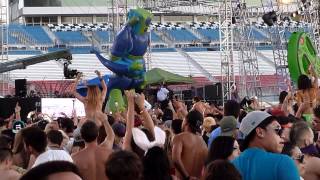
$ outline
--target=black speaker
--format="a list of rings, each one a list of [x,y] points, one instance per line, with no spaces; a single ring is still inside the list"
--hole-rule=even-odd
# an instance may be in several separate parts
[[[207,100],[221,100],[222,98],[222,85],[221,83],[217,83],[214,85],[209,85],[205,86],[205,96]]]
[[[209,101],[216,100],[216,95],[215,97],[216,91],[215,85],[208,85],[206,86],[205,87],[205,99]]]
[[[193,98],[192,93],[192,91],[190,90],[185,90],[183,91],[182,92],[183,96],[183,100],[191,100]]]
[[[222,88],[223,88],[221,83],[216,83],[215,86],[215,91],[216,89],[215,95],[216,99],[221,100],[223,96]]]
[[[27,93],[27,89],[26,84],[27,83],[26,79],[16,79],[15,82],[15,93],[17,97],[26,97]]]
[[[196,91],[196,96],[204,98],[202,97],[204,97],[203,92],[203,87],[199,87],[201,88],[197,88]]]

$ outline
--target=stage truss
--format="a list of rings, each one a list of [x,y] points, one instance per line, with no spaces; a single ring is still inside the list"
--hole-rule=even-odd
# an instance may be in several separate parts
[[[249,96],[249,97],[253,96],[262,97],[260,77],[258,65],[257,52],[253,35],[253,28],[251,24],[248,10],[247,6],[245,2],[238,1],[234,6],[235,12],[234,10],[234,15],[236,18],[236,24],[238,28],[235,32],[235,37],[238,43],[237,49],[239,52],[240,82],[240,86],[238,86],[238,90],[240,91],[242,96]]]
[[[232,21],[233,15],[232,2],[228,0],[224,0],[224,1],[219,2],[220,7],[219,10],[219,19],[220,29],[219,33],[220,37],[220,44],[221,66],[221,79],[223,96],[222,100],[223,104],[225,99],[230,99],[231,97],[231,88],[233,83],[235,83],[234,65],[233,48],[233,26]]]
[[[206,15],[218,18],[220,26],[220,42],[221,64],[221,81],[223,85],[223,101],[231,98],[231,87],[235,82],[234,55],[235,51],[239,51],[239,56],[240,74],[242,85],[241,89],[245,89],[244,95],[251,96],[262,96],[262,92],[255,43],[252,37],[252,25],[250,21],[253,18],[260,17],[264,14],[273,10],[276,11],[279,19],[273,26],[268,28],[269,44],[271,45],[273,53],[273,60],[276,72],[278,78],[277,83],[278,91],[285,90],[286,86],[285,80],[289,78],[287,62],[287,41],[285,37],[285,33],[286,27],[279,25],[283,17],[293,15],[291,14],[299,10],[299,2],[293,2],[289,4],[283,4],[283,1],[278,0],[261,0],[265,2],[271,1],[276,3],[263,4],[259,7],[246,7],[245,1],[237,0],[226,0],[208,1],[202,0],[188,1],[176,0],[172,1],[166,0],[138,0],[134,2],[133,7],[137,6],[151,10],[154,14],[197,15]],[[319,2],[316,0],[307,0],[306,2],[310,5],[301,10],[303,17],[302,21],[309,22],[312,26],[312,30],[315,43],[319,49],[320,44],[319,33]],[[128,8],[133,6],[117,1],[113,17],[117,17],[117,23],[120,16],[126,14]],[[151,61],[151,47],[146,54],[146,69],[152,68]],[[236,26],[231,22],[234,17],[238,18],[239,22]],[[119,30],[117,27],[115,31]]]
[[[9,25],[8,18],[8,6],[7,1],[0,1],[0,14],[1,38],[1,61],[0,63],[4,63],[4,62],[8,61],[8,32],[9,34],[8,27],[8,23]],[[1,87],[0,91],[0,95],[3,96],[10,94],[10,88],[9,88],[11,81],[9,72],[4,72],[6,73],[1,73],[0,78]]]

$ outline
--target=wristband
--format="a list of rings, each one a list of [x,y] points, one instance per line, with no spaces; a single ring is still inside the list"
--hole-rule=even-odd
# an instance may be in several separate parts
[[[99,78],[100,82],[101,81],[105,80],[103,78]]]

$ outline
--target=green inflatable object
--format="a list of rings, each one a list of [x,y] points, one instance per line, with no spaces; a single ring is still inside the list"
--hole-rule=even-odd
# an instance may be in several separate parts
[[[297,84],[299,76],[302,74],[308,74],[308,68],[310,64],[313,64],[315,71],[319,76],[320,72],[320,58],[318,57],[317,56],[317,52],[315,47],[308,35],[304,32],[294,32],[290,37],[288,45],[288,66],[290,74],[291,80]]]
[[[109,98],[107,104],[108,110],[112,112],[112,113],[119,112],[123,112],[126,108],[126,104],[123,98],[122,93],[120,89],[112,89],[109,95]]]

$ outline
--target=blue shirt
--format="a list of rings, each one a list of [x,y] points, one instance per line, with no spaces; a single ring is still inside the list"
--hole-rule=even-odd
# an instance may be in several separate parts
[[[221,127],[216,128],[214,131],[212,131],[208,140],[208,148],[210,149],[212,143],[219,135],[220,137],[221,131]],[[240,139],[244,139],[243,136],[243,135],[239,130],[238,135],[238,137],[236,138]]]
[[[301,180],[299,175],[298,170],[294,162],[290,157],[286,155],[267,152],[262,149],[256,148],[249,148],[242,153],[234,160],[232,162],[238,170],[242,176],[242,180]]]
[[[213,141],[215,139],[221,134],[221,127],[219,127],[215,129],[211,132],[208,142],[208,147],[210,148]]]

